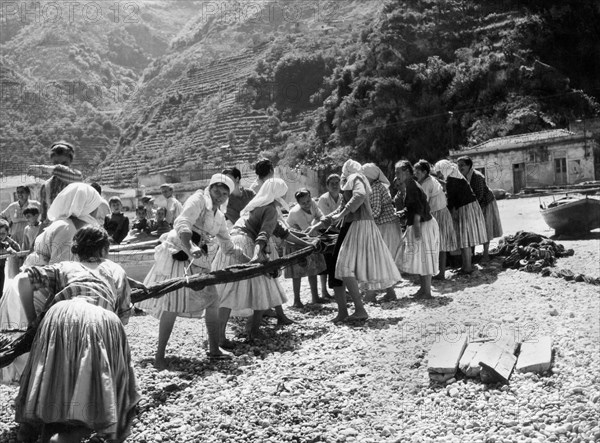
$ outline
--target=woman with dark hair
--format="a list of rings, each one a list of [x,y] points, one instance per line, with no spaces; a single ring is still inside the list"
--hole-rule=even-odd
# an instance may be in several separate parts
[[[444,280],[446,267],[446,253],[457,250],[458,248],[455,230],[451,214],[447,207],[447,201],[445,193],[439,181],[430,175],[431,171],[431,164],[425,160],[419,160],[414,166],[414,174],[428,198],[431,214],[438,224],[440,234],[439,273],[432,278],[439,280]]]
[[[241,210],[254,198],[255,192],[240,185],[242,176],[241,171],[235,167],[232,168],[223,170],[222,174],[228,175],[233,180],[235,188],[230,194],[225,216],[228,223],[229,230],[239,218]]]
[[[278,206],[282,206],[287,209],[287,204],[283,198],[289,189],[282,179],[272,178],[264,183],[257,194],[241,212],[240,217],[231,231],[233,243],[251,257],[253,262],[262,262],[268,260],[271,253],[276,256],[276,251],[271,237],[276,236],[286,241],[302,247],[312,244],[296,237],[279,221]],[[221,330],[220,331],[220,344],[229,348],[233,343],[226,339],[225,332],[230,315],[252,316],[249,340],[263,338],[260,329],[262,318],[266,310],[280,306],[288,300],[278,280],[265,275],[261,275],[250,279],[219,285]],[[214,270],[240,263],[239,259],[234,256],[226,255],[223,250],[219,250],[212,265]]]
[[[452,214],[459,248],[461,249],[462,261],[461,274],[469,274],[473,272],[471,257],[471,248],[478,245],[483,244],[487,241],[487,235],[484,217],[476,197],[467,181],[455,164],[447,160],[441,160],[436,163],[433,170],[441,174],[446,183],[446,187],[448,207]]]
[[[284,268],[284,278],[291,278],[293,281],[294,303],[293,307],[300,308],[304,307],[300,297],[301,281],[302,277],[308,277],[309,285],[311,290],[312,302],[314,304],[328,302],[326,300],[319,298],[318,289],[318,282],[317,275],[326,270],[325,260],[322,253],[314,253],[307,257],[305,262],[297,264]],[[287,220],[287,223],[291,228],[301,232],[306,232],[314,224],[318,223],[323,216],[323,214],[313,199],[309,190],[304,187],[295,193],[295,198],[298,204],[290,210]],[[286,245],[285,250],[286,254],[298,250],[298,248]]]
[[[210,271],[216,248],[215,237],[222,254],[235,257],[238,262],[246,262],[250,260],[241,249],[232,243],[227,227],[224,214],[229,194],[234,187],[233,181],[227,176],[222,174],[214,174],[209,185],[204,191],[198,191],[187,199],[180,214],[175,220],[173,228],[170,232],[161,236],[161,243],[155,249],[155,263],[144,281],[146,285],[174,278]],[[167,344],[177,316],[190,317],[205,317],[208,335],[209,357],[214,359],[231,358],[229,353],[219,348],[219,318],[218,313],[219,297],[215,286],[209,286],[199,291],[183,288],[171,293],[167,296],[143,301],[138,306],[160,320],[158,343],[155,359],[155,368],[160,369],[166,368],[165,353]]]
[[[486,227],[487,241],[483,245],[483,262],[489,261],[489,242],[493,239],[502,236],[503,232],[496,200],[494,195],[487,185],[485,176],[473,168],[473,163],[470,157],[466,156],[462,156],[457,160],[458,168],[461,173],[469,183],[475,195],[483,213]]]
[[[396,177],[405,184],[406,191],[404,203],[407,226],[400,251],[401,257],[400,267],[401,271],[420,276],[420,289],[412,296],[420,298],[431,298],[431,282],[432,276],[438,274],[439,270],[438,263],[439,257],[439,230],[437,222],[432,216],[425,192],[415,179],[412,164],[407,161],[398,161],[396,165]]]
[[[49,265],[72,260],[71,246],[74,236],[78,229],[87,226],[98,226],[98,222],[94,216],[99,206],[103,200],[91,186],[83,183],[73,183],[64,188],[54,200],[48,211],[48,217],[51,223],[34,241],[33,250],[25,259],[24,267]],[[13,281],[6,289],[0,303],[0,324],[6,325],[8,324],[15,328],[22,328],[27,321],[26,315],[21,306],[18,293]],[[21,356],[7,367],[0,369],[0,379],[4,381],[17,380],[23,369],[26,359]],[[40,292],[36,291],[35,302],[37,313],[43,308],[44,298]]]
[[[29,325],[38,324],[38,329],[20,383],[20,389],[16,402],[16,422],[24,424],[21,435],[43,424],[42,441],[61,442],[79,442],[93,432],[111,441],[123,441],[129,434],[135,406],[140,399],[130,356],[130,351],[123,324],[127,323],[131,310],[129,282],[123,269],[117,264],[107,259],[109,244],[108,234],[100,227],[87,226],[80,229],[75,235],[71,249],[78,259],[41,267],[35,266],[27,269],[16,277],[17,286]],[[43,290],[46,295],[45,316],[36,316],[33,299],[35,290]]]
[[[263,159],[259,160],[255,166],[255,171],[257,178],[254,183],[250,186],[250,190],[257,194],[265,181],[274,177],[274,166],[270,159]]]

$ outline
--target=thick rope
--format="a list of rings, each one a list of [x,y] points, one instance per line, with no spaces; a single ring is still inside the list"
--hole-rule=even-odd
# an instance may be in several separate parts
[[[309,246],[283,257],[264,263],[244,264],[230,266],[224,269],[195,275],[187,278],[175,278],[151,285],[145,289],[132,289],[131,302],[137,303],[150,298],[156,298],[185,287],[200,290],[207,286],[238,281],[255,277],[266,274],[277,275],[281,267],[286,267],[300,262],[313,253],[322,252],[335,244],[334,236],[323,236],[317,246]],[[29,327],[24,334],[14,339],[0,334],[0,368],[7,366],[19,356],[30,351],[37,329],[46,311],[45,309],[38,317],[34,325]]]

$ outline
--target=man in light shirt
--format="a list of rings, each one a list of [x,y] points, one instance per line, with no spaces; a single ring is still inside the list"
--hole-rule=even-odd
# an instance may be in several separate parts
[[[166,205],[162,205],[167,209],[167,214],[166,221],[172,226],[174,221],[181,213],[183,209],[183,205],[173,196],[173,192],[174,188],[171,184],[164,184],[160,186],[161,192],[166,201]]]
[[[338,208],[341,202],[340,187],[341,177],[337,174],[330,174],[326,180],[326,186],[328,191],[319,197],[317,205],[323,214],[326,215],[330,214]],[[330,299],[332,298],[327,290],[327,279],[328,271],[326,270],[320,274],[320,280],[322,297],[325,299]],[[335,262],[332,254],[324,254],[325,260],[329,270],[330,267],[335,267]]]

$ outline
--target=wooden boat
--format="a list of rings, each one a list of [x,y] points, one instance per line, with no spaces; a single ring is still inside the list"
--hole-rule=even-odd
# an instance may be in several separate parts
[[[154,262],[154,247],[158,244],[158,240],[144,242],[113,246],[109,249],[109,259],[121,265],[127,273],[127,276],[136,280],[142,282],[150,270]]]
[[[594,196],[580,195],[572,195],[568,195],[545,206],[541,205],[541,214],[547,225],[555,230],[556,234],[567,233],[585,233],[600,227],[600,198]]]

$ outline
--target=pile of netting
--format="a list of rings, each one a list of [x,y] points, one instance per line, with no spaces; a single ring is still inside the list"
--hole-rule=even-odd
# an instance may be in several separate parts
[[[574,255],[574,249],[567,249],[562,245],[544,236],[535,233],[523,231],[519,231],[514,235],[505,236],[499,240],[497,255],[507,257],[503,260],[502,267],[507,268],[518,269],[526,272],[539,273],[543,276],[550,276],[589,283],[591,284],[600,285],[600,278],[593,277],[582,274],[576,274],[569,270],[565,269],[552,269],[556,264],[556,259]]]

